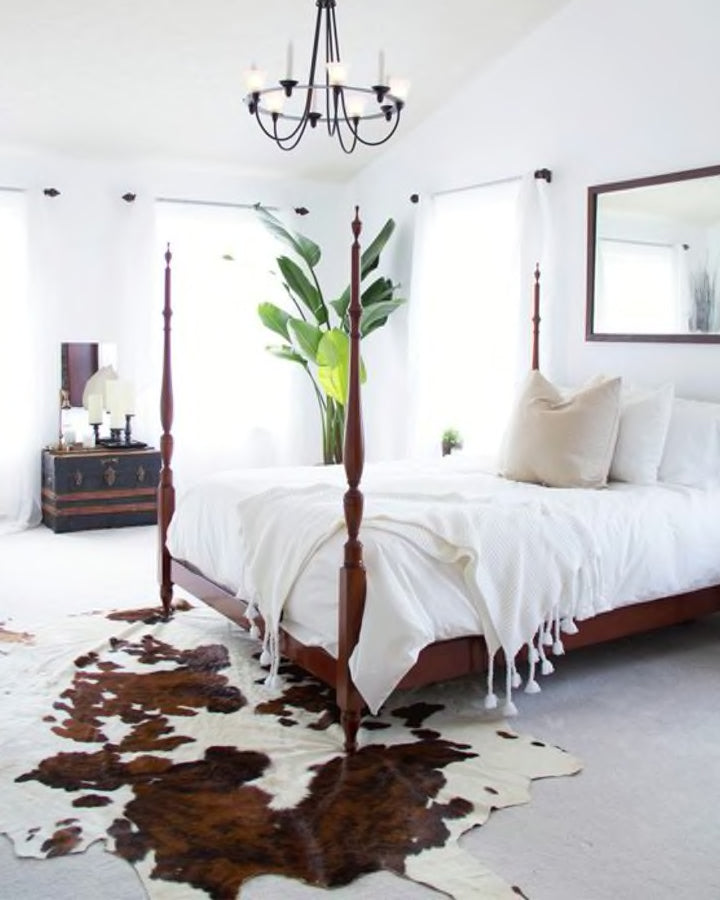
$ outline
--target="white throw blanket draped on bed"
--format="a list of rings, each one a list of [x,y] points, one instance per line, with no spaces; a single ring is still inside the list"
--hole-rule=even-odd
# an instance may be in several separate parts
[[[591,532],[578,515],[552,507],[536,497],[506,496],[502,505],[492,496],[469,499],[456,494],[438,495],[374,492],[368,500],[360,534],[391,531],[438,561],[461,565],[472,602],[476,607],[491,656],[501,649],[511,661],[522,647],[532,643],[540,631],[563,619],[573,619],[580,602],[596,604],[602,595],[597,554]],[[266,622],[272,661],[278,628],[285,603],[294,585],[314,554],[344,525],[341,489],[327,484],[300,488],[273,488],[239,501],[238,514],[251,598]]]

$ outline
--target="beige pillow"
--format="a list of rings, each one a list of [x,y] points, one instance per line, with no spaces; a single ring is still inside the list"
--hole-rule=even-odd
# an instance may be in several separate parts
[[[598,488],[606,485],[618,431],[621,379],[615,378],[593,382],[569,395],[564,395],[538,371],[532,371],[527,378],[510,424],[505,445],[505,458],[501,474],[512,480],[542,484],[555,487]]]

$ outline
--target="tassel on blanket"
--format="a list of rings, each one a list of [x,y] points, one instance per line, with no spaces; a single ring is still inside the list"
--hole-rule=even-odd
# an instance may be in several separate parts
[[[556,616],[554,622],[554,641],[552,647],[553,653],[557,656],[564,655],[564,646],[560,637],[561,627],[559,616]]]
[[[542,641],[538,641],[538,649],[541,665],[541,673],[545,675],[554,674],[554,667],[548,659],[546,655],[544,646]]]
[[[528,652],[528,656],[529,666],[528,679],[525,686],[525,692],[529,694],[539,693],[541,689],[535,678],[535,671],[536,665],[539,660],[539,654],[532,643],[527,644]]]
[[[494,655],[489,657],[487,677],[487,691],[484,703],[485,709],[490,710],[496,709],[498,704],[498,699],[494,691]]]
[[[265,686],[273,689],[279,687],[283,681],[279,675],[279,658],[277,634],[271,629],[267,629],[263,644],[263,650],[261,656],[261,665],[270,665],[270,671],[264,681]]]
[[[505,703],[502,710],[503,714],[507,717],[517,715],[517,708],[512,700],[512,676],[513,666],[509,664],[506,669],[506,696]]]
[[[578,629],[573,619],[571,618],[563,618],[561,625],[561,629],[563,633],[569,635],[573,635],[578,633]]]
[[[249,634],[253,639],[260,639],[260,631],[254,620],[259,616],[259,612],[256,600],[253,599],[249,601],[245,615],[250,623]]]

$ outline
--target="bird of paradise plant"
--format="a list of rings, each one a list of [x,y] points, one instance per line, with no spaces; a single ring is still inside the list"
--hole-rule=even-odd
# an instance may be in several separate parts
[[[336,299],[326,301],[318,278],[317,269],[322,254],[319,246],[309,238],[288,228],[265,208],[258,206],[257,213],[266,228],[293,251],[294,259],[282,254],[275,259],[292,312],[272,302],[261,302],[258,307],[259,318],[268,329],[283,338],[284,343],[267,346],[266,350],[278,357],[301,365],[310,378],[318,404],[322,426],[323,460],[326,464],[342,462],[349,365],[349,322],[350,286]],[[398,287],[388,278],[377,276],[363,290],[362,285],[366,278],[377,269],[381,253],[395,229],[394,219],[388,219],[378,234],[361,255],[360,273],[362,313],[360,324],[361,339],[386,324],[388,317],[406,301],[394,295]],[[365,367],[361,362],[361,381],[366,379]]]

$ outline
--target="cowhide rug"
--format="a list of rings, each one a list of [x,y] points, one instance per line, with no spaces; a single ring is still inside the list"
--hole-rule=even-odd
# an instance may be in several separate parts
[[[282,667],[283,685],[274,691],[264,686],[256,642],[210,610],[190,608],[164,623],[154,610],[77,616],[33,633],[4,629],[0,649],[0,830],[11,838],[18,856],[50,857],[82,851],[97,840],[136,867],[150,898],[236,898],[244,882],[263,874],[279,875],[333,889],[374,871],[387,870],[457,898],[522,897],[522,888],[505,884],[458,846],[459,835],[486,822],[492,810],[528,802],[531,779],[576,773],[581,765],[566,752],[511,730],[505,723],[482,716],[480,685],[465,681],[402,696],[361,728],[361,749],[349,758],[342,753],[342,737],[329,691],[291,666]]]

